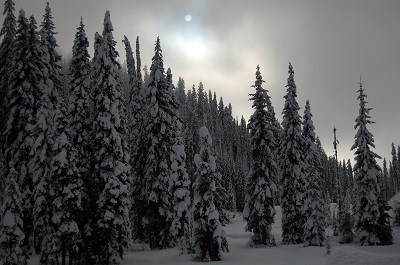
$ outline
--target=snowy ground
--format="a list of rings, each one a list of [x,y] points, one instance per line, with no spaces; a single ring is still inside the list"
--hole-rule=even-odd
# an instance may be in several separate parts
[[[381,246],[361,247],[356,244],[344,245],[340,245],[335,237],[331,240],[332,250],[331,254],[327,256],[325,247],[304,247],[301,245],[281,245],[281,212],[279,206],[277,209],[276,221],[273,226],[273,230],[277,243],[277,247],[251,248],[247,247],[247,243],[249,239],[249,234],[244,232],[245,223],[243,222],[241,214],[237,214],[230,225],[225,228],[229,242],[230,252],[223,255],[223,261],[216,264],[242,265],[313,265],[371,265],[400,265],[400,228],[394,228],[394,234],[395,244],[388,246]],[[179,255],[177,249],[169,249],[165,250],[156,250],[130,253],[125,256],[124,265],[153,265],[157,264],[168,265],[192,265],[198,263],[193,261],[190,255]],[[38,264],[38,256],[31,259],[30,264],[34,265]]]

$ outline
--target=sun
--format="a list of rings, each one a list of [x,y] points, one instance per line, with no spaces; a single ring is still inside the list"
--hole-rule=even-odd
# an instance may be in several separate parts
[[[185,17],[185,21],[190,22],[192,20],[192,16],[190,14],[186,14]]]

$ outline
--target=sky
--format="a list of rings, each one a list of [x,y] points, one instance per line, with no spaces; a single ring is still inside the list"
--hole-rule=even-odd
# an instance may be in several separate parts
[[[118,50],[123,62],[125,53],[121,42],[125,34],[134,44],[136,36],[140,36],[142,63],[150,66],[156,38],[160,37],[165,67],[171,67],[175,83],[179,76],[184,77],[187,90],[202,81],[206,90],[211,89],[224,98],[224,103],[232,103],[234,115],[248,119],[252,112],[248,94],[253,92],[256,66],[260,64],[261,72],[279,120],[282,112],[286,90],[288,62],[292,63],[295,73],[301,116],[306,100],[310,100],[316,130],[328,155],[333,155],[333,127],[337,128],[339,159],[353,159],[354,155],[350,149],[354,141],[355,131],[354,127],[359,108],[357,100],[358,83],[361,75],[366,93],[371,116],[376,123],[368,127],[375,137],[376,153],[390,160],[391,143],[400,144],[400,0],[291,0],[281,1],[259,0],[113,0],[49,0],[56,26],[58,43],[64,56],[70,55],[76,29],[82,16],[92,48],[95,31],[102,32],[102,24],[105,11],[110,10]],[[22,6],[27,14],[33,14],[41,22],[46,0],[14,0],[18,11]],[[186,19],[189,14],[192,20]]]

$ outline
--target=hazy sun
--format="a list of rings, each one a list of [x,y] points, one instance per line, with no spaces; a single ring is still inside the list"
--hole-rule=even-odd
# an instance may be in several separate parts
[[[192,16],[190,14],[186,14],[188,15],[185,15],[185,21],[190,22],[192,20]]]

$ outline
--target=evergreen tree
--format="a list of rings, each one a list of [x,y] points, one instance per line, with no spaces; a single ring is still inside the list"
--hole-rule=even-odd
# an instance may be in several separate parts
[[[294,80],[294,73],[292,65],[289,62],[289,75],[287,87],[287,93],[284,97],[285,101],[283,112],[283,120],[282,124],[283,128],[280,153],[281,163],[280,168],[282,169],[281,173],[282,191],[282,242],[285,244],[293,244],[304,242],[303,228],[306,221],[304,211],[305,195],[305,182],[304,178],[305,162],[303,151],[305,144],[305,140],[301,133],[301,119],[298,113],[300,109],[296,100],[297,94],[297,89]]]
[[[215,204],[216,199],[217,187],[216,183],[220,177],[216,170],[216,161],[213,152],[211,148],[212,144],[212,140],[207,128],[203,127],[199,129],[200,145],[200,152],[196,155],[194,159],[196,166],[196,180],[194,184],[194,200],[192,208],[193,220],[193,226],[192,243],[195,247],[195,260],[204,261],[212,260],[215,261],[221,260],[221,251],[228,251],[228,244],[219,217],[218,209]]]
[[[143,127],[146,128],[145,137],[138,147],[141,151],[139,155],[135,158],[134,164],[136,169],[135,176],[135,204],[139,206],[135,211],[137,215],[137,220],[138,226],[143,227],[142,231],[138,231],[137,235],[141,241],[149,243],[151,248],[165,248],[170,246],[173,242],[170,232],[170,228],[172,220],[170,185],[171,167],[170,169],[171,154],[173,143],[173,119],[176,115],[176,109],[174,101],[166,79],[163,64],[162,52],[159,38],[157,38],[155,49],[155,54],[152,60],[151,72],[149,77],[145,101],[151,116]]]
[[[7,97],[10,72],[12,60],[13,50],[16,32],[16,18],[14,14],[15,9],[13,0],[6,0],[4,4],[4,8],[3,15],[5,15],[5,18],[3,22],[3,26],[0,31],[0,39],[2,36],[2,40],[0,44],[0,159],[0,163],[4,162],[1,157],[4,151],[5,147],[4,142],[5,144],[4,134],[6,127],[6,122],[7,104],[6,97]],[[2,178],[0,181],[0,192],[3,191],[4,185]],[[4,166],[0,164],[0,169]],[[1,196],[0,201],[1,203]]]
[[[248,127],[250,130],[251,148],[251,168],[247,179],[246,188],[246,202],[243,217],[247,222],[246,231],[252,232],[251,244],[258,245],[275,245],[275,240],[272,234],[272,225],[274,221],[275,211],[274,194],[276,191],[276,186],[274,182],[277,174],[277,167],[275,155],[275,143],[273,135],[273,124],[271,123],[272,113],[266,110],[268,98],[267,90],[261,87],[263,82],[259,66],[257,66],[255,85],[252,86],[257,90],[254,94],[250,94],[253,104],[254,112],[250,118]]]
[[[304,151],[305,155],[306,169],[307,180],[306,183],[306,191],[305,195],[306,199],[305,204],[305,209],[304,209],[307,220],[304,226],[304,234],[305,246],[323,246],[325,239],[325,212],[321,186],[322,186],[321,169],[321,158],[315,142],[315,128],[313,124],[311,110],[309,101],[307,99],[303,119],[303,125],[304,123],[302,134],[306,143]]]
[[[171,229],[172,236],[178,240],[178,245],[181,253],[186,254],[189,252],[190,248],[189,225],[190,191],[190,183],[186,168],[186,162],[185,164],[186,157],[183,140],[181,132],[182,128],[182,123],[177,114],[178,109],[178,105],[174,104],[176,116],[172,117],[173,121],[172,133],[173,141],[171,156],[171,182],[172,180],[171,188],[173,212],[173,219]],[[171,93],[173,93],[172,74],[170,69],[168,67],[167,74],[167,83],[169,86]],[[174,96],[172,100],[176,100]]]
[[[32,210],[33,202],[32,198],[33,186],[33,182],[32,169],[29,165],[31,160],[31,153],[34,146],[34,141],[33,130],[36,123],[36,117],[43,92],[44,81],[43,70],[45,68],[42,57],[42,52],[39,45],[39,38],[33,18],[30,25],[25,15],[25,12],[21,9],[19,13],[17,29],[9,80],[7,126],[5,133],[6,144],[5,161],[6,168],[4,174],[7,179],[11,179],[10,172],[16,172],[17,177],[16,181],[20,189],[22,195],[23,219],[24,232],[25,236],[24,241],[24,251],[29,252],[31,244],[30,240],[32,233]]]
[[[400,179],[399,173],[400,175],[399,168],[399,162],[397,158],[396,149],[394,144],[393,142],[391,146],[392,164],[393,169],[392,172],[392,176],[394,180],[393,182],[394,186],[395,193],[399,190],[398,181],[399,177]]]
[[[82,253],[82,247],[81,232],[78,226],[79,221],[79,217],[82,211],[83,183],[77,167],[77,151],[70,143],[68,130],[69,124],[67,119],[64,115],[63,108],[59,108],[56,112],[54,125],[56,129],[54,137],[54,142],[52,150],[53,154],[50,164],[50,171],[52,191],[54,192],[54,197],[51,208],[53,213],[52,224],[54,226],[56,235],[59,240],[58,253],[62,260],[62,265],[66,264],[67,259],[70,265],[74,262],[80,262],[80,256]]]
[[[138,83],[138,87],[141,88],[142,88],[143,79],[142,76],[141,69],[141,65],[140,48],[139,38],[137,35],[136,42],[136,63],[137,61],[136,70],[136,79]]]
[[[367,128],[367,125],[374,123],[370,118],[369,113],[371,109],[366,107],[366,95],[360,80],[359,94],[357,98],[359,101],[360,108],[355,127],[358,130],[355,136],[355,142],[351,149],[351,150],[355,150],[355,156],[356,163],[354,166],[355,178],[354,191],[356,195],[356,204],[354,208],[355,222],[355,230],[361,245],[375,245],[380,243],[379,236],[377,228],[380,216],[378,201],[379,192],[378,179],[380,168],[375,159],[380,157],[370,149],[375,147],[373,136]]]
[[[113,27],[111,23],[109,10],[107,11],[104,20],[104,30],[101,38],[97,36],[96,51],[94,61],[94,79],[95,85],[94,96],[94,114],[93,129],[96,133],[93,145],[93,156],[94,162],[93,177],[96,188],[96,207],[92,222],[92,241],[89,250],[94,258],[94,263],[107,264],[120,262],[124,253],[130,242],[129,197],[130,184],[128,179],[129,163],[128,145],[124,139],[124,124],[121,94],[118,76],[119,63],[117,61],[118,53],[115,49],[115,41],[113,35]]]
[[[62,59],[57,50],[58,45],[54,35],[56,35],[54,22],[52,20],[53,18],[49,2],[46,3],[45,13],[43,16],[43,20],[41,24],[41,28],[39,33],[41,38],[40,38],[43,51],[46,54],[45,59],[48,65],[48,78],[52,81],[55,88],[54,93],[61,93],[62,89],[61,76],[61,71],[62,69],[60,65]]]
[[[388,201],[389,197],[389,176],[387,166],[387,162],[385,158],[383,160],[383,167],[382,176],[383,180],[381,192],[384,200],[387,201]]]
[[[22,196],[16,181],[17,177],[17,172],[12,168],[8,176],[7,183],[4,193],[4,201],[0,209],[0,247],[2,251],[0,253],[0,260],[3,265],[26,265],[29,257],[23,242],[25,237],[22,216],[23,218]]]

